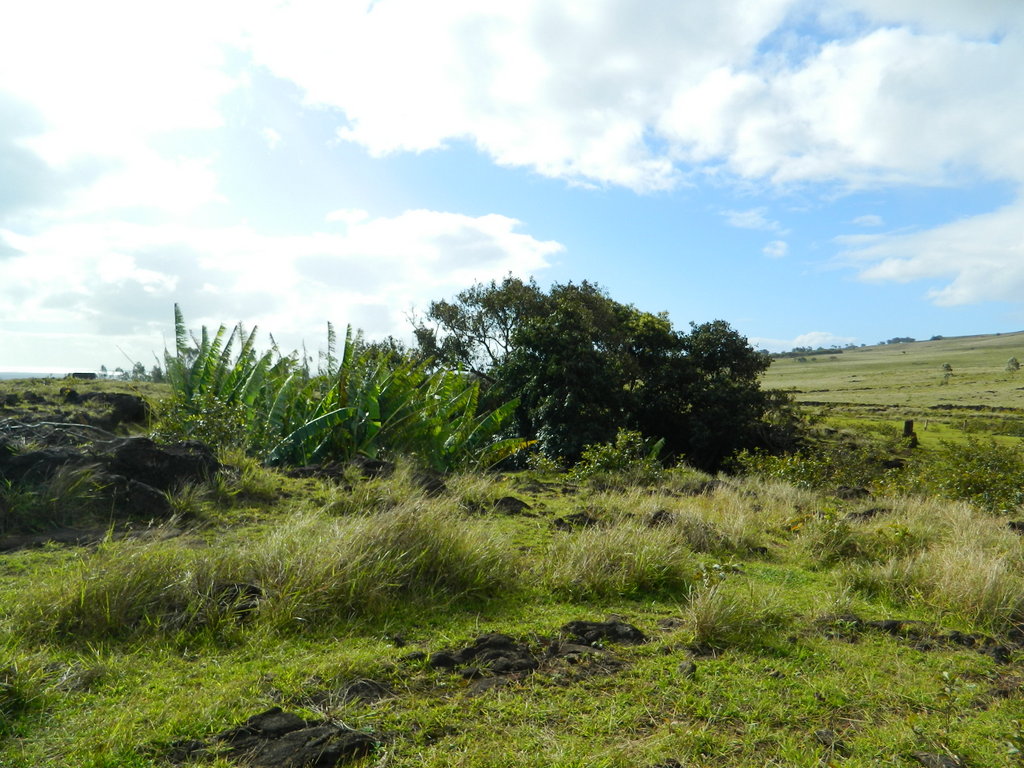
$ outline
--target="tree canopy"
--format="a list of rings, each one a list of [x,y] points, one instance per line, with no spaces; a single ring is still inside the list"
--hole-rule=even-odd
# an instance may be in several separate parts
[[[652,314],[614,300],[601,288],[589,282],[556,284],[548,291],[510,276],[499,283],[477,284],[448,301],[435,301],[415,329],[420,350],[444,365],[459,366],[478,375],[487,383],[485,397],[493,404],[517,398],[514,424],[521,436],[536,439],[543,453],[575,462],[588,444],[611,441],[619,428],[637,429],[647,436],[664,438],[666,454],[683,457],[702,468],[716,469],[736,450],[756,445],[766,430],[765,414],[773,407],[776,398],[760,389],[759,377],[772,362],[766,353],[754,351],[746,339],[721,320],[690,326],[689,334],[675,330],[666,313]]]

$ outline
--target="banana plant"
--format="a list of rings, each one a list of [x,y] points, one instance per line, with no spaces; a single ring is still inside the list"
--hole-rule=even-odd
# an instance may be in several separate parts
[[[198,338],[188,332],[180,308],[175,304],[175,353],[165,353],[167,376],[180,406],[196,414],[212,406],[244,409],[245,447],[271,464],[298,465],[330,460],[346,460],[358,455],[374,458],[384,455],[411,454],[430,467],[441,470],[490,464],[529,444],[516,438],[496,440],[516,405],[513,401],[487,413],[478,414],[479,381],[459,370],[429,371],[429,362],[376,353],[362,345],[361,335],[348,326],[339,356],[334,326],[328,324],[327,349],[315,374],[310,371],[307,354],[283,356],[275,343],[261,355],[256,348],[256,328],[248,332],[240,325],[230,332],[222,324],[213,335],[203,326]]]

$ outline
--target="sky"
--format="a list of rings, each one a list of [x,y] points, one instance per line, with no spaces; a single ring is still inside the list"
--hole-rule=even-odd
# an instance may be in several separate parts
[[[368,337],[411,338],[411,319],[476,282],[533,276],[539,284],[596,281],[612,298],[650,312],[667,311],[678,328],[722,318],[761,349],[876,343],[889,338],[1007,332],[1024,329],[1024,4],[1019,0],[430,0],[238,0],[0,2],[0,370],[85,370],[156,362],[173,339],[173,305],[178,302],[190,327],[244,324],[287,348],[324,346],[327,322],[362,329]]]

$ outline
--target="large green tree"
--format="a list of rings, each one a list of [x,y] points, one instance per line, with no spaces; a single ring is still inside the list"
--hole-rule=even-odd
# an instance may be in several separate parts
[[[722,320],[691,326],[689,334],[676,331],[665,313],[651,314],[614,300],[593,283],[556,284],[546,293],[535,284],[510,277],[499,283],[479,284],[457,295],[453,301],[435,302],[416,330],[421,350],[447,365],[457,364],[480,375],[488,384],[486,396],[496,402],[517,398],[515,425],[522,436],[536,439],[546,455],[575,461],[587,444],[612,440],[620,427],[638,429],[648,436],[665,438],[666,451],[707,469],[716,469],[736,450],[757,444],[765,429],[764,413],[772,407],[772,398],[761,390],[757,379],[770,363],[768,355],[754,351],[744,338]]]

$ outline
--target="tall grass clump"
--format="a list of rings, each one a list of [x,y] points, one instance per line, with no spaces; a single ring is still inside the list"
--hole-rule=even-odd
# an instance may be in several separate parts
[[[813,567],[825,567],[844,560],[871,559],[871,537],[864,531],[846,519],[830,515],[818,519],[814,519],[801,526],[798,540],[800,546],[806,553]]]
[[[921,601],[957,616],[965,621],[997,631],[1004,631],[1024,623],[1024,549],[1018,537],[997,520],[967,504],[931,501],[911,505],[902,517],[905,525],[919,536],[915,547],[907,554],[876,563],[849,565],[839,576],[844,583],[870,596],[884,598],[900,603]],[[925,519],[925,511],[933,512],[930,522]]]
[[[969,541],[961,541],[934,548],[920,555],[913,573],[917,586],[928,600],[961,616],[969,621],[1001,632],[1024,623],[1024,577],[1019,562],[1014,562],[1008,555],[995,552]]]
[[[409,605],[444,607],[518,589],[516,557],[500,538],[434,505],[410,503],[378,514],[334,520],[314,513],[296,514],[257,540],[221,542],[217,547],[196,547],[174,541],[152,543],[108,542],[67,571],[55,574],[18,600],[13,621],[18,629],[29,636],[87,641],[127,639],[142,636],[171,637],[199,632],[230,639],[238,626],[255,622],[286,629],[315,628],[353,618],[382,619]]]
[[[688,594],[696,581],[697,565],[692,554],[673,532],[662,528],[650,528],[631,521],[608,527],[594,527],[556,537],[539,570],[539,582],[545,588],[561,596],[577,599],[590,599],[602,597],[634,596],[650,593]]]
[[[678,528],[694,550],[704,552],[741,554],[761,551],[772,532],[780,529],[814,498],[810,492],[796,489],[786,484],[755,479],[746,479],[719,483],[707,493],[680,501],[678,505]]]
[[[255,578],[273,598],[264,609],[267,619],[278,625],[310,627],[357,617],[383,618],[407,605],[450,605],[518,589],[517,563],[504,542],[482,528],[432,504],[407,503],[381,513],[346,519],[328,519],[315,515],[298,516],[271,533],[265,540],[253,543],[243,554]]]
[[[143,635],[172,635],[178,632],[217,628],[230,616],[234,608],[231,593],[222,591],[225,586],[240,580],[237,564],[206,548],[193,548],[174,540],[151,543],[106,541],[95,551],[63,570],[52,573],[35,587],[20,596],[14,614],[14,625],[28,636],[83,641],[122,639]]]
[[[375,477],[365,477],[358,466],[353,465],[345,468],[341,482],[324,481],[318,510],[332,516],[362,515],[390,510],[406,504],[426,503],[429,495],[421,472],[409,458],[398,457],[391,472],[386,475]]]
[[[0,740],[11,733],[18,718],[36,708],[43,699],[43,675],[41,670],[35,665],[22,659],[12,657],[6,660],[0,668]]]
[[[96,480],[94,471],[87,467],[78,468],[62,467],[47,478],[37,483],[17,483],[0,477],[0,535],[15,532],[26,532],[77,523],[88,517],[101,518],[105,510],[103,488]]]
[[[723,582],[718,582],[694,592],[684,611],[685,625],[692,633],[696,645],[718,650],[731,647],[745,647],[762,642],[767,636],[779,630],[788,623],[790,616],[774,593],[758,592],[748,587],[742,588]]]

